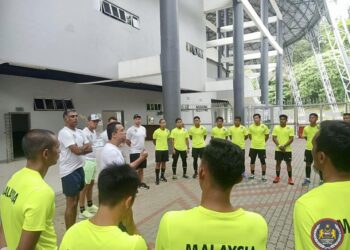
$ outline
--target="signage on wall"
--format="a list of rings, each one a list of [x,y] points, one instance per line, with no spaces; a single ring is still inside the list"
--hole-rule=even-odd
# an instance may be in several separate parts
[[[187,42],[186,43],[186,50],[196,56],[197,56],[201,58],[203,58],[203,50]]]

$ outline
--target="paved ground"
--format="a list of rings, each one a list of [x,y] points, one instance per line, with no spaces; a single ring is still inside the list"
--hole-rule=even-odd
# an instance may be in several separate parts
[[[308,188],[302,188],[301,184],[304,176],[304,168],[303,155],[305,142],[300,139],[295,139],[293,146],[293,173],[295,180],[295,185],[291,186],[287,185],[287,174],[285,165],[282,168],[282,182],[278,184],[273,184],[272,181],[275,175],[274,149],[270,139],[268,143],[267,158],[267,163],[268,169],[267,173],[269,180],[265,184],[260,181],[261,168],[258,162],[256,170],[257,179],[253,181],[245,181],[235,187],[232,193],[232,202],[235,206],[244,208],[248,210],[257,212],[263,215],[267,221],[269,226],[269,230],[268,249],[294,249],[292,218],[294,202],[299,196],[308,191]],[[180,178],[176,181],[171,180],[171,170],[170,161],[167,165],[166,175],[168,178],[168,183],[162,183],[158,187],[154,183],[154,165],[153,147],[150,142],[147,142],[147,147],[151,153],[148,167],[145,173],[145,180],[151,186],[151,190],[141,190],[138,194],[134,207],[135,220],[140,231],[150,246],[153,248],[159,222],[163,213],[170,210],[178,210],[190,208],[199,204],[201,193],[197,180]],[[59,241],[60,241],[65,231],[63,218],[65,206],[65,200],[60,190],[60,181],[57,173],[57,169],[54,168],[48,172],[47,180],[57,193],[56,200],[56,209],[55,226]],[[25,163],[22,161],[8,165],[0,164],[0,188],[2,188],[9,175]],[[312,172],[312,183],[317,186],[320,179]],[[193,174],[191,157],[188,162],[189,164],[189,174]],[[181,164],[181,160],[179,160],[178,169],[178,173],[182,173]],[[246,157],[247,172],[249,165],[249,158]],[[96,201],[96,194],[93,199]],[[311,185],[309,189],[314,187]]]

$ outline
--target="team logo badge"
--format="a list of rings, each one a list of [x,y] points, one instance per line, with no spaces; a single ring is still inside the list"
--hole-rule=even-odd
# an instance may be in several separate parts
[[[314,245],[319,249],[337,249],[342,243],[344,239],[344,232],[342,227],[337,221],[332,219],[326,218],[327,219],[322,219],[316,222],[313,227],[311,231],[311,237]]]

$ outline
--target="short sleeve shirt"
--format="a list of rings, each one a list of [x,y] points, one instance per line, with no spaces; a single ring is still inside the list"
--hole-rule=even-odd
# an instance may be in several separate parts
[[[77,155],[72,152],[69,147],[76,144],[78,147],[82,147],[85,144],[89,143],[82,130],[78,129],[73,130],[67,127],[63,127],[58,134],[58,139],[60,143],[60,156],[58,166],[59,164],[59,170],[61,178],[73,172],[77,169],[84,166],[84,157],[80,155]]]
[[[254,149],[265,150],[266,146],[265,136],[269,134],[269,129],[265,124],[261,124],[258,126],[255,124],[251,124],[253,125],[250,125],[248,133],[251,135],[251,148]]]
[[[276,136],[277,138],[277,140],[280,145],[284,145],[285,144],[289,141],[290,137],[294,137],[294,129],[288,125],[284,127],[282,127],[279,125],[278,125],[274,127],[272,134],[272,136]],[[285,149],[286,152],[291,152],[292,150],[292,149],[291,145],[288,145]],[[275,149],[277,151],[281,151],[277,145]]]
[[[175,128],[171,131],[170,138],[174,139],[174,148],[177,150],[182,151],[186,151],[187,149],[186,139],[190,137],[189,136],[188,131],[184,128],[177,129],[179,128]]]
[[[156,143],[155,147],[156,151],[164,151],[168,150],[168,139],[170,135],[170,131],[169,130],[165,128],[164,130],[160,128],[159,128],[155,130],[153,134],[153,141],[154,139]]]
[[[192,138],[192,147],[195,148],[203,148],[207,145],[206,144],[204,139],[207,134],[207,131],[205,127],[200,125],[198,128],[196,126],[192,126],[189,131],[189,134]]]
[[[55,194],[51,187],[46,183],[38,172],[28,168],[23,168],[14,174],[10,179],[0,197],[0,207],[1,217],[8,249],[16,249],[19,243],[22,231],[22,230],[31,231],[41,231],[41,233],[35,249],[57,249],[57,240],[53,222],[53,218],[55,214]]]
[[[211,135],[214,138],[226,139],[226,138],[229,134],[228,130],[226,129],[228,128],[222,127],[220,128],[216,126],[217,127],[212,128]]]
[[[248,132],[245,126],[241,125],[239,127],[233,126],[232,125],[229,129],[229,135],[232,136],[232,143],[233,143],[241,147],[241,149],[245,149],[245,138],[248,134]]]
[[[137,153],[141,153],[143,149],[144,151],[145,145],[146,131],[145,127],[141,126],[139,127],[133,126],[128,129],[126,134],[126,138],[131,141],[130,152],[132,154]]]
[[[120,150],[118,147],[108,142],[103,148],[102,148],[100,157],[101,159],[101,164],[100,164],[102,169],[106,168],[108,165],[113,164],[122,165],[126,163],[121,151]]]

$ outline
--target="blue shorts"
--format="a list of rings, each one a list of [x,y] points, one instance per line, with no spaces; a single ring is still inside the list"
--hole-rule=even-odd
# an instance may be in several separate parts
[[[68,175],[61,178],[62,183],[62,187],[63,193],[65,196],[72,197],[79,195],[80,191],[84,188],[85,184],[85,176],[84,172],[83,167],[80,167]]]

